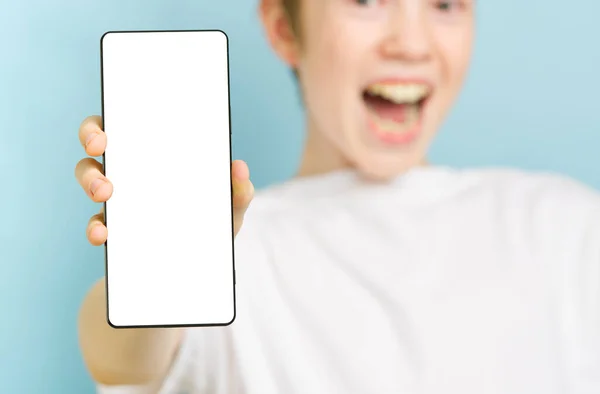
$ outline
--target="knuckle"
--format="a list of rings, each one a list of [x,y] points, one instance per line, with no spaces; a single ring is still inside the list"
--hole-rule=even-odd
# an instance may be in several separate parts
[[[83,162],[84,167],[88,172],[91,170],[100,170],[101,168],[101,164],[96,160],[92,158],[86,158],[82,160]]]
[[[87,158],[80,160],[77,164],[75,168],[75,174],[78,179],[81,180],[88,174],[89,174],[90,170],[94,168],[93,159]]]
[[[83,158],[78,162],[78,166],[81,168],[83,168],[89,166],[94,160],[90,158]]]
[[[98,224],[103,224],[103,215],[99,214],[96,214],[91,217],[88,223],[88,227],[92,227]]]
[[[75,167],[75,174],[79,179],[82,174],[83,170],[85,169],[86,163],[86,159],[81,159],[83,160],[78,161]]]
[[[95,128],[100,126],[100,117],[97,115],[93,115],[86,117],[83,121],[81,125],[82,129],[85,129],[89,130],[92,128],[96,129]]]

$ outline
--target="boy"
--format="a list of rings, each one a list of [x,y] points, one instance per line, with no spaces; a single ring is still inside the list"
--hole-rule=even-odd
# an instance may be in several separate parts
[[[114,330],[106,324],[104,288],[101,280],[86,297],[79,317],[80,340],[84,359],[101,393],[332,394],[336,393],[507,394],[600,393],[600,197],[594,192],[563,178],[504,170],[459,171],[426,165],[426,150],[458,93],[468,67],[474,31],[474,0],[261,0],[260,17],[273,50],[296,72],[307,112],[307,143],[297,179],[259,193],[246,212],[254,192],[245,163],[233,162],[238,310],[236,322],[227,328]],[[87,157],[76,168],[77,179],[93,201],[105,202],[113,191],[98,162]],[[97,116],[83,122],[79,136],[89,156],[100,156],[107,144]],[[102,245],[108,235],[100,214],[91,219],[87,232],[91,244]]]

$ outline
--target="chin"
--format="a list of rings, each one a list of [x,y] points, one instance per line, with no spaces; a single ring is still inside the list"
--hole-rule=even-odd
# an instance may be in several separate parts
[[[360,160],[355,161],[355,170],[366,180],[379,183],[387,183],[392,181],[409,171],[411,169],[423,165],[424,160],[400,160],[397,158],[391,160],[388,158],[378,158],[380,159]]]

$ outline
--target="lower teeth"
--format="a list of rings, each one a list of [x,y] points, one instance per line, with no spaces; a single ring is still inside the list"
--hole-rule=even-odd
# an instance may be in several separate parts
[[[419,111],[420,109],[418,105],[408,105],[405,109],[404,118],[403,122],[399,122],[384,118],[381,117],[376,114],[375,113],[373,117],[375,122],[380,130],[387,133],[391,133],[400,134],[405,133],[411,129],[415,125],[418,120],[419,116]]]

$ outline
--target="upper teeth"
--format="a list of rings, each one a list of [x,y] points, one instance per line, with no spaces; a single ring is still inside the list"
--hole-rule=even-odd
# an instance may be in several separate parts
[[[370,86],[367,90],[369,94],[376,95],[382,97],[399,104],[405,103],[414,104],[426,97],[429,92],[429,86],[422,84],[375,84]]]

